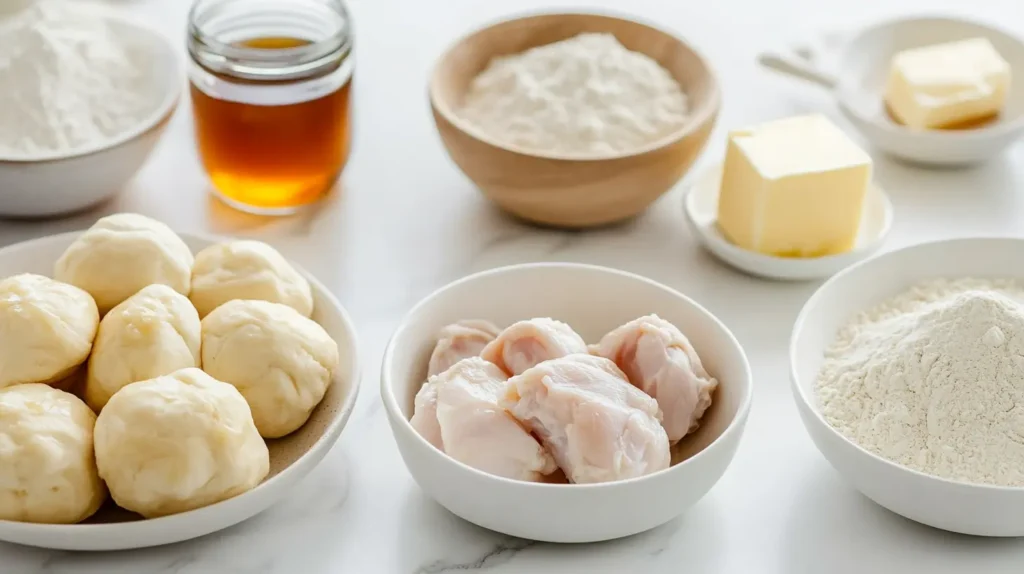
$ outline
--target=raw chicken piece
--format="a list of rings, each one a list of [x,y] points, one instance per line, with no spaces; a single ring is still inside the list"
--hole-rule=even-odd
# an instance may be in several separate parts
[[[610,360],[586,354],[576,354],[544,362],[510,379],[500,403],[541,440],[570,480],[575,483],[591,483],[606,482],[642,476],[667,468],[670,462],[668,438],[660,422],[660,414],[656,401],[629,383],[622,372]]]
[[[656,315],[648,315],[629,322],[607,333],[599,343],[590,347],[591,353],[613,360],[632,384],[656,399],[663,414],[663,424],[670,440],[673,444],[698,427],[700,419],[712,402],[712,394],[718,384],[717,380],[709,375],[689,341],[679,329]]]
[[[421,386],[414,399],[414,411],[410,421],[414,429],[427,441],[440,450],[444,451],[441,432],[437,417],[437,394],[438,385],[434,383],[434,376]]]
[[[497,405],[497,400],[507,387],[506,375],[493,364],[478,357],[471,357],[457,363],[442,374],[431,377],[417,394],[414,413],[411,422],[415,429],[429,441],[455,459],[467,465],[498,476],[525,481],[540,481],[558,469],[553,458],[505,409]]]
[[[438,334],[438,339],[430,358],[428,369],[428,377],[443,372],[464,358],[479,356],[484,347],[498,335],[500,330],[490,322],[483,320],[463,320],[443,327]]]
[[[517,375],[544,361],[577,353],[587,353],[587,346],[583,339],[567,324],[548,318],[535,318],[529,320],[517,322],[507,328],[485,347],[480,356],[495,364],[509,375]]]

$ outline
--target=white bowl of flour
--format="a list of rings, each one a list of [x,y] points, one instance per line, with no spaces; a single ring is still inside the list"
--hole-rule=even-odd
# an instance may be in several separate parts
[[[796,321],[790,347],[792,387],[803,422],[818,449],[849,483],[880,505],[911,520],[953,532],[985,536],[1024,536],[1024,240],[1009,238],[966,238],[927,243],[891,252],[850,267],[825,283],[808,301]]]
[[[100,7],[45,0],[33,3],[25,2],[0,10],[0,32],[5,46],[0,62],[0,166],[0,217],[41,217],[59,215],[87,208],[116,194],[141,167],[158,140],[177,103],[183,83],[183,70],[174,44],[158,33]]]

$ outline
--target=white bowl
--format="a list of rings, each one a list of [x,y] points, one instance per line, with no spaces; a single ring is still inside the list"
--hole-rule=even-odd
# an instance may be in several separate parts
[[[132,129],[94,146],[77,149],[71,152],[12,157],[0,156],[0,217],[49,217],[79,211],[104,201],[120,192],[146,161],[162,134],[177,105],[183,87],[184,75],[178,47],[158,31],[118,16],[107,15],[112,29],[133,44],[147,46],[153,58],[150,68],[153,81],[158,83],[154,91],[163,95],[154,104],[152,112]]]
[[[691,229],[704,247],[722,261],[744,272],[765,278],[781,280],[809,280],[827,277],[873,254],[880,248],[891,228],[893,217],[893,209],[890,199],[880,187],[872,183],[867,194],[860,228],[854,249],[844,253],[819,257],[803,258],[789,258],[767,255],[747,250],[733,244],[723,235],[717,223],[717,205],[723,167],[719,164],[701,173],[696,179],[684,197],[684,213]]]
[[[154,519],[145,519],[116,507],[110,502],[86,522],[74,525],[35,524],[0,520],[0,540],[26,545],[63,550],[116,550],[147,547],[177,542],[205,535],[234,525],[263,511],[283,497],[320,462],[337,440],[349,417],[356,401],[360,375],[355,328],[350,318],[328,289],[304,272],[312,287],[315,306],[313,317],[338,343],[341,359],[339,373],[322,401],[302,428],[287,437],[268,441],[271,455],[271,467],[269,476],[253,490],[213,505],[187,512]],[[0,250],[0,277],[29,272],[50,276],[56,260],[79,233],[72,232],[21,243]],[[195,252],[224,239],[181,233],[182,240]]]
[[[390,424],[404,462],[423,490],[453,513],[479,526],[517,537],[550,542],[593,542],[627,536],[651,529],[678,516],[705,495],[724,473],[737,448],[750,409],[752,388],[750,368],[742,348],[726,327],[700,305],[674,290],[637,275],[595,266],[560,263],[515,265],[472,275],[439,289],[415,306],[403,320],[385,350],[381,376],[381,393]],[[612,483],[585,485],[529,483],[500,478],[463,465],[430,445],[410,426],[414,396],[426,378],[427,363],[439,328],[460,319],[481,318],[503,325],[532,317],[553,317],[568,323],[591,343],[611,329],[631,319],[654,312],[678,326],[690,339],[709,371],[721,382],[699,430],[674,448],[672,468],[644,477]]]
[[[886,253],[847,269],[825,282],[807,302],[796,321],[790,345],[792,389],[803,423],[818,449],[838,472],[854,487],[882,506],[909,519],[944,530],[981,536],[1024,536],[1024,489],[963,483],[927,475],[886,460],[858,446],[829,425],[820,413],[815,386],[817,374],[823,362],[823,350],[834,340],[837,330],[856,313],[883,302],[921,281],[943,277],[1000,277],[1024,280],[1024,239],[998,238],[974,238],[931,242]]]
[[[1014,79],[1024,77],[1024,42],[1012,34],[993,26],[968,20],[944,17],[916,17],[889,21],[872,26],[856,34],[843,47],[834,70],[823,70],[814,61],[794,55],[767,54],[761,55],[761,62],[771,68],[812,81],[834,90],[841,111],[868,140],[887,153],[916,163],[939,166],[956,166],[980,163],[995,157],[1024,133],[1024,89],[1016,81],[1010,91],[1003,113],[991,124],[968,130],[914,130],[898,124],[890,118],[884,107],[884,87],[892,56],[901,50],[975,37],[988,38],[1011,67]]]

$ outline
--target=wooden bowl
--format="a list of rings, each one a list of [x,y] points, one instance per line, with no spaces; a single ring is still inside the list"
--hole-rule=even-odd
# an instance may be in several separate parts
[[[502,22],[477,31],[455,43],[441,58],[430,79],[429,95],[435,123],[449,155],[464,173],[493,201],[514,215],[541,225],[580,228],[612,223],[635,216],[674,185],[685,174],[704,147],[714,125],[720,105],[719,87],[708,64],[696,51],[680,39],[648,25],[616,17],[593,14],[562,14],[532,15]],[[497,142],[464,121],[457,113],[472,79],[485,68],[492,58],[563,40],[587,32],[612,33],[628,49],[649,55],[670,73],[687,94],[690,112],[687,122],[672,134],[635,152],[590,158],[572,158],[540,152],[535,152]]]

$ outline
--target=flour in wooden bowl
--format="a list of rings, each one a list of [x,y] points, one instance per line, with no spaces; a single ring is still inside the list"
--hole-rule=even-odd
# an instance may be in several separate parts
[[[458,114],[477,129],[502,144],[516,146],[528,151],[574,156],[598,156],[635,151],[660,140],[681,127],[687,119],[687,97],[675,79],[651,57],[627,49],[611,34],[585,33],[562,41],[530,49],[522,53],[495,58],[472,82]]]

